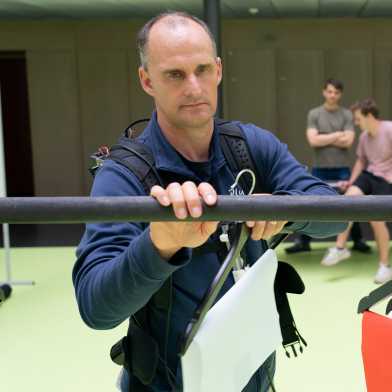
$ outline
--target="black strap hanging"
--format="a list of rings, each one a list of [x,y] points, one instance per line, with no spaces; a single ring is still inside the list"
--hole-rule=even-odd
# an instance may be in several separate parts
[[[383,300],[391,296],[392,294],[392,280],[391,280],[376,289],[372,291],[366,296],[361,299],[358,305],[357,312],[362,313],[369,309],[374,305]],[[388,304],[386,310],[386,314],[389,314],[392,310],[392,298]]]

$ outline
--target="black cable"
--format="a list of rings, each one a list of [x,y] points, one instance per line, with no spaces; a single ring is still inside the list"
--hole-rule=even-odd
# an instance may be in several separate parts
[[[148,122],[151,120],[148,118],[142,118],[144,119],[140,119],[133,122],[125,129],[123,133],[125,137],[130,138],[132,137],[132,134],[129,133],[130,130],[132,132],[135,125],[137,125],[143,122]]]
[[[167,362],[168,344],[169,336],[170,322],[172,306],[172,299],[173,287],[172,276],[169,277],[170,283],[169,281],[170,288],[169,301],[169,305],[167,313],[166,326],[165,336],[164,351],[164,364],[166,373],[166,377],[173,392],[174,390],[175,392],[176,377],[169,367]],[[172,379],[170,377],[171,375]]]
[[[270,373],[269,370],[270,369],[266,369],[267,376],[270,386],[272,390],[272,392],[276,392],[276,390],[273,382],[273,378],[272,378]]]

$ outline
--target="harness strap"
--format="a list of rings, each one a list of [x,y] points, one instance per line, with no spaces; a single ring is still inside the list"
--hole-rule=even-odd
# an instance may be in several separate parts
[[[253,161],[248,144],[242,130],[238,125],[222,120],[217,120],[218,128],[220,133],[221,145],[225,158],[233,174],[237,174],[244,169],[249,169],[254,173],[257,179],[255,188],[256,192],[262,192],[263,185],[261,175],[257,169]],[[242,189],[247,195],[252,185],[250,177],[249,176],[242,176],[239,181]]]
[[[126,167],[135,174],[142,184],[146,194],[149,194],[151,189],[155,185],[164,185],[155,167],[155,161],[152,153],[146,145],[131,140],[125,137],[121,137],[118,144],[113,146],[110,150],[109,158]]]

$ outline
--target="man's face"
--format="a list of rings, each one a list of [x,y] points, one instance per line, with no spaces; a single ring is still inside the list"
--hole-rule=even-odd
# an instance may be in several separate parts
[[[222,70],[220,59],[215,56],[210,38],[203,28],[194,22],[190,22],[174,28],[159,22],[151,28],[147,53],[148,59],[148,69],[139,68],[139,74],[143,89],[154,98],[159,117],[165,117],[166,121],[180,128],[195,128],[200,127],[208,123],[215,113],[217,105],[217,89],[221,80]]]
[[[327,104],[332,105],[337,105],[339,102],[341,98],[342,94],[342,92],[334,87],[334,86],[330,84],[329,83],[323,91],[323,95]]]
[[[358,109],[354,111],[354,124],[359,127],[362,131],[366,131],[368,128],[368,120],[367,116],[364,116],[359,109]]]

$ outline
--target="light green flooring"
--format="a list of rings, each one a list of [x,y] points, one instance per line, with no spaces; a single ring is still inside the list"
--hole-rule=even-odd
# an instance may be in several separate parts
[[[119,369],[110,362],[108,354],[111,344],[126,332],[125,323],[112,331],[94,331],[85,326],[79,317],[71,283],[71,271],[74,259],[74,248],[20,248],[11,250],[14,279],[32,279],[36,281],[36,286],[14,287],[13,296],[0,307],[0,392],[7,392],[72,392],[104,392],[115,391],[114,383]],[[301,296],[291,296],[292,309],[299,329],[310,345],[298,359],[286,359],[283,350],[279,349],[276,382],[277,392],[358,392],[365,391],[360,349],[361,317],[355,313],[358,300],[376,287],[372,282],[377,260],[375,250],[369,257],[355,252],[352,258],[333,268],[327,269],[320,267],[319,262],[327,243],[313,245],[316,250],[310,253],[290,257],[290,261],[295,265],[305,281],[307,291]],[[1,262],[0,280],[4,278]],[[386,303],[377,309],[382,312]]]

